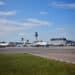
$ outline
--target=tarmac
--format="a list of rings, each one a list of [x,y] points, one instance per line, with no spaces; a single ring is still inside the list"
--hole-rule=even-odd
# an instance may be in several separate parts
[[[23,53],[28,53],[33,55],[40,56],[45,58],[52,59],[65,62],[71,63],[75,64],[75,47],[50,47],[46,48],[40,47],[7,47],[5,48],[0,48],[0,54],[10,54]]]

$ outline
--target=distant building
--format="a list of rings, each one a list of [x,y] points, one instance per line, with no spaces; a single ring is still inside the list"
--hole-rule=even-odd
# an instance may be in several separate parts
[[[16,47],[16,42],[9,42],[8,47]]]
[[[69,40],[66,41],[67,46],[75,46],[75,41]]]
[[[66,44],[66,38],[53,38],[51,39],[50,40],[50,45],[55,46],[65,46]]]

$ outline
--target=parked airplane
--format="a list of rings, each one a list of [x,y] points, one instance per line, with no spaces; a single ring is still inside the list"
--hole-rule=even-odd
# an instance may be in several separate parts
[[[9,44],[5,42],[0,42],[0,47],[7,47]]]
[[[46,47],[48,45],[47,42],[39,41],[35,41],[32,46],[37,47]]]

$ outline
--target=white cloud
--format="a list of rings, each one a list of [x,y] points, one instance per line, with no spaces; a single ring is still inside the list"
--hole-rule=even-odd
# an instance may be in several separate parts
[[[74,8],[75,10],[75,3],[70,3],[58,2],[54,2],[49,5],[51,6],[61,8],[70,8],[70,9]]]
[[[63,27],[59,27],[55,29],[59,31],[64,31],[66,29]]]
[[[29,20],[28,18],[25,24],[26,26],[26,24],[30,26],[51,26],[51,23],[46,21],[43,21],[38,19],[34,19],[30,18]]]
[[[30,35],[32,33],[21,32],[17,35],[20,37],[26,37]]]
[[[16,15],[16,11],[0,11],[0,16],[9,16]]]
[[[9,33],[13,31],[15,31],[21,29],[21,27],[17,24],[20,24],[15,21],[10,20],[6,19],[0,19],[0,32],[4,33],[3,32],[7,33],[5,32]]]
[[[0,6],[3,5],[4,5],[6,4],[2,1],[0,1]]]
[[[50,25],[52,24],[46,21],[43,21],[35,19],[27,19],[26,21],[22,22],[12,20],[6,19],[2,18],[4,19],[0,18],[0,35],[1,35],[5,34],[3,35],[14,32],[17,31],[15,32],[25,30],[35,27],[39,26],[43,25],[41,26],[46,25]]]
[[[26,19],[26,20],[22,22],[18,21],[20,22],[16,21],[7,19],[4,19],[0,18],[0,31],[3,30],[7,30],[7,31],[11,30],[9,31],[14,30],[12,31],[17,30],[28,29],[39,26],[51,26],[51,23],[49,22],[36,19]]]
[[[43,11],[39,13],[42,15],[47,15],[49,13],[47,12]]]
[[[0,18],[0,25],[11,25],[9,26],[14,25],[15,26],[16,25],[20,24],[20,23],[13,20],[5,19]]]

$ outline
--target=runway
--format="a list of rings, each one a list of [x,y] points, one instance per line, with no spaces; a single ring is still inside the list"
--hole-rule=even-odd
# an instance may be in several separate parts
[[[75,64],[75,47],[53,47],[45,48],[37,47],[39,48],[35,47],[8,47],[4,48],[0,48],[0,54],[6,54],[13,53],[11,54],[18,53],[27,53],[39,56],[44,57],[49,59],[53,59],[62,61],[66,62],[73,63]]]

